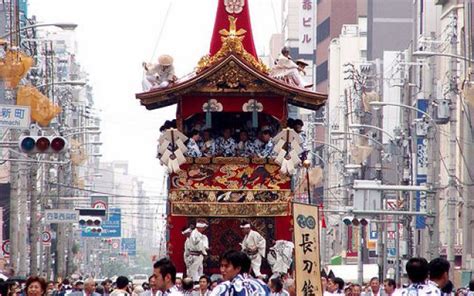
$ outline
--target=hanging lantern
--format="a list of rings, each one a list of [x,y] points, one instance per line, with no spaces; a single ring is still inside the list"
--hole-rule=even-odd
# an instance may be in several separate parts
[[[5,56],[0,62],[0,77],[5,83],[5,88],[15,88],[18,84],[21,79],[24,78],[34,62],[31,57],[23,53],[16,50],[8,50],[5,55]]]
[[[37,122],[41,126],[48,126],[52,119],[58,115],[61,111],[61,108],[57,105],[53,104],[49,99],[38,90],[34,87],[30,86],[19,86],[17,93],[17,105],[24,106],[29,106],[31,109],[31,116],[32,120]]]

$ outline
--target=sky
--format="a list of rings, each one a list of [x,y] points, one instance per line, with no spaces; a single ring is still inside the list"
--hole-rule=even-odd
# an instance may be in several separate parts
[[[78,59],[84,71],[89,72],[89,83],[92,87],[97,109],[102,120],[102,161],[123,160],[129,161],[129,173],[141,178],[149,195],[157,195],[163,192],[163,169],[156,158],[156,145],[160,127],[166,119],[175,119],[175,106],[151,111],[146,110],[135,97],[136,93],[141,92],[141,82],[143,77],[142,62],[156,62],[157,57],[162,54],[169,54],[173,56],[177,75],[182,76],[193,71],[200,57],[208,53],[217,4],[217,0],[137,0],[131,1],[119,0],[29,0],[29,16],[35,15],[39,22],[72,22],[77,24],[76,35],[78,50]],[[271,34],[280,32],[280,0],[248,0],[251,9],[253,32],[258,54],[267,53]]]

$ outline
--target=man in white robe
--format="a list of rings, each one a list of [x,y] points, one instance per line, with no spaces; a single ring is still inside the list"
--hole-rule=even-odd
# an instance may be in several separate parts
[[[290,85],[299,87],[304,88],[304,84],[299,71],[299,67],[291,58],[289,54],[289,49],[286,47],[284,47],[281,52],[281,54],[276,61],[274,66],[270,72],[270,77],[281,80]]]
[[[184,260],[186,267],[186,274],[189,275],[190,273],[190,266],[192,265],[193,259],[192,261],[193,257],[191,256],[190,255],[191,245],[190,236],[192,232],[194,227],[191,225],[182,231],[182,233],[186,238],[184,246],[184,252],[183,254]]]
[[[291,265],[293,258],[293,253],[294,245],[292,242],[284,240],[277,240],[274,245],[274,246],[270,248],[267,256],[267,260],[272,270],[273,275],[277,275],[286,274]]]
[[[245,236],[241,244],[242,251],[248,255],[251,260],[251,267],[256,277],[261,277],[262,275],[260,271],[262,259],[265,257],[266,246],[266,242],[265,238],[257,232],[251,229],[251,226],[249,222],[243,221],[240,227],[245,235]]]
[[[189,250],[187,259],[189,263],[188,271],[187,275],[193,279],[193,282],[199,282],[199,279],[203,272],[203,263],[204,257],[208,254],[207,252],[209,247],[208,240],[207,236],[203,234],[207,227],[207,224],[204,222],[197,222],[196,227],[191,233],[189,239],[189,244],[188,246]]]

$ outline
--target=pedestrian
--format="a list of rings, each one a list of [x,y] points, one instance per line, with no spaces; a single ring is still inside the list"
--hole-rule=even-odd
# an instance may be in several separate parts
[[[437,296],[441,295],[440,289],[428,283],[429,265],[426,259],[420,257],[414,257],[407,262],[406,267],[407,274],[411,284],[401,292],[401,296]]]
[[[154,274],[150,276],[149,275],[148,282],[150,289],[147,290],[140,294],[140,296],[161,296],[162,294],[162,292],[158,289],[156,281],[156,277]]]
[[[129,289],[128,291],[129,280],[127,277],[123,276],[119,276],[116,281],[116,289],[113,290],[112,293],[109,294],[112,296],[129,296],[130,294]]]
[[[36,276],[31,276],[26,280],[25,287],[25,292],[26,296],[44,296],[46,293],[47,284],[44,278],[43,278]]]
[[[212,290],[211,296],[225,296],[229,295],[250,296],[257,296],[270,295],[269,288],[262,282],[244,275],[249,273],[251,264],[250,258],[243,252],[233,250],[229,250],[222,255],[220,262],[220,269],[224,281]]]
[[[157,288],[162,291],[164,296],[183,296],[183,293],[177,288],[175,284],[176,278],[176,269],[174,265],[168,258],[163,258],[154,263],[154,273],[156,280]]]
[[[352,284],[351,287],[351,295],[354,296],[360,296],[362,293],[362,289],[361,285],[357,284]]]
[[[384,294],[382,293],[381,293],[379,277],[373,277],[369,282],[369,290],[366,296],[380,296]]]
[[[132,296],[138,296],[144,293],[144,290],[142,286],[140,285],[138,285],[134,287],[132,294]]]
[[[276,277],[271,279],[270,280],[269,287],[271,292],[270,296],[289,296],[289,293],[283,287],[283,283],[281,279],[282,278]]]
[[[384,281],[384,295],[389,296],[395,296],[399,295],[399,291],[396,288],[396,284],[395,280],[391,279],[387,279],[385,280]]]
[[[109,279],[104,280],[101,284],[103,286],[104,290],[103,296],[109,296],[111,291],[112,283],[113,282]]]
[[[194,294],[197,296],[209,296],[210,294],[210,279],[206,275],[202,275],[199,280],[199,290]]]
[[[329,278],[327,286],[327,291],[333,295],[337,295],[341,296],[344,295],[344,289],[345,283],[344,285],[344,280],[338,277],[333,277],[335,278]]]
[[[256,231],[252,230],[249,222],[243,221],[240,226],[245,236],[241,244],[242,250],[251,260],[251,268],[257,278],[262,276],[260,269],[262,260],[265,256],[266,246],[266,241],[261,234]]]
[[[453,285],[450,283],[449,277],[450,263],[446,259],[439,257],[430,261],[429,266],[429,279],[428,283],[440,289],[444,295],[443,289],[448,288]],[[450,294],[452,293],[447,293]]]
[[[474,296],[474,280],[471,280],[469,283],[469,287],[468,285],[469,290],[467,296]]]

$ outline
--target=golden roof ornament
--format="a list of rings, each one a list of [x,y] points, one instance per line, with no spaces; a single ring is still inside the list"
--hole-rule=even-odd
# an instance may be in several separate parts
[[[221,34],[222,45],[220,49],[216,54],[212,56],[208,55],[202,57],[198,63],[197,70],[198,73],[211,66],[215,64],[232,53],[240,56],[247,62],[261,72],[268,73],[269,69],[261,60],[257,60],[254,56],[247,52],[244,47],[242,41],[244,38],[247,31],[243,29],[237,29],[237,18],[230,16],[228,17],[229,23],[229,29],[222,29],[218,32]]]

